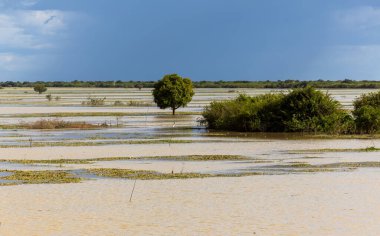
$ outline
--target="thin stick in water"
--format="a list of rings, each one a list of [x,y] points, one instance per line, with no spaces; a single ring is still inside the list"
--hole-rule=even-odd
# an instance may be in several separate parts
[[[132,200],[132,198],[134,191],[137,179],[136,179],[134,183],[132,191],[130,197],[129,202],[133,201]]]

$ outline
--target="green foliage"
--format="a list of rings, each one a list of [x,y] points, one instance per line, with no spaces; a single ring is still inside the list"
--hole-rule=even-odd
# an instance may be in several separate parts
[[[284,95],[282,94],[270,94],[260,95],[256,97],[251,97],[241,94],[233,101],[213,102],[205,108],[203,115],[209,127],[213,129],[244,131],[270,131],[271,127],[274,127],[275,118],[278,114],[278,110],[279,104]]]
[[[281,113],[282,122],[284,126],[282,131],[299,132],[314,132],[337,133],[345,133],[349,130],[344,129],[340,130],[342,128],[350,128],[351,118],[347,112],[343,111],[340,104],[329,95],[310,87],[304,87],[306,88],[293,89],[288,95],[284,96],[280,109]]]
[[[38,94],[42,94],[42,93],[47,91],[47,89],[45,85],[40,83],[39,84],[35,84],[34,87],[34,91],[40,93]]]
[[[101,106],[105,105],[105,103],[106,97],[102,98],[93,97],[89,97],[88,96],[87,101],[83,101],[82,104],[82,105],[93,106]]]
[[[53,95],[49,94],[45,96],[48,101],[51,101],[52,100],[52,96]]]
[[[134,85],[134,87],[139,89],[140,90],[145,86],[141,83],[138,83]]]
[[[364,94],[354,101],[354,106],[355,110],[360,109],[360,108],[365,106],[380,107],[380,92],[371,92],[373,93]]]
[[[171,75],[166,75],[159,81],[154,85],[153,95],[154,97],[154,101],[160,109],[171,108],[174,116],[175,110],[180,107],[184,107],[191,101],[194,94],[193,87],[191,80],[187,78],[183,78],[176,74],[169,74]]]
[[[10,180],[15,181],[14,184],[50,184],[73,183],[79,183],[81,180],[81,178],[77,177],[70,173],[63,171],[58,170],[60,171],[11,171],[13,174],[9,176],[3,177],[0,179],[6,180]]]
[[[355,121],[357,132],[362,133],[376,133],[380,131],[380,92],[365,94],[360,97],[354,101],[354,109],[353,114],[355,118]]]
[[[352,117],[345,111],[341,109],[339,103],[326,94],[309,87],[295,89],[286,94],[268,94],[252,97],[241,95],[233,101],[212,102],[203,112],[204,120],[208,127],[213,129],[258,132],[312,132],[335,133],[339,134],[351,132],[354,126]]]

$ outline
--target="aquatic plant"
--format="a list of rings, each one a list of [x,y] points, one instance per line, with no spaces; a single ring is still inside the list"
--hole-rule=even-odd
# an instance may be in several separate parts
[[[12,174],[8,176],[0,178],[6,180],[12,180],[16,182],[14,183],[31,184],[48,184],[71,183],[77,183],[81,181],[81,178],[75,176],[70,173],[63,171],[9,171],[13,173]]]
[[[30,123],[22,122],[16,126],[20,128],[33,129],[81,129],[98,128],[100,127],[99,125],[91,124],[84,122],[77,122],[65,121],[58,119],[40,119],[40,120],[33,122]]]

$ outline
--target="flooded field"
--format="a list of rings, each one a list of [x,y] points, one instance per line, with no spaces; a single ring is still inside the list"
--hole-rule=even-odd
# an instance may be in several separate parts
[[[46,94],[52,94],[53,100],[48,102],[44,94],[38,95],[29,88],[6,88],[0,90],[0,189],[0,235],[256,235],[378,235],[380,228],[376,222],[380,219],[380,214],[376,207],[380,202],[378,189],[380,181],[380,140],[370,136],[340,137],[293,134],[215,132],[207,130],[199,122],[203,107],[213,101],[233,98],[240,93],[251,95],[284,91],[264,89],[197,89],[193,100],[187,108],[180,108],[174,118],[169,110],[160,110],[154,106],[150,89],[96,89],[50,88]],[[56,129],[44,130],[19,128],[18,124],[28,124],[42,119],[59,120],[74,122],[85,122],[96,125],[106,124],[105,128],[83,129]],[[372,90],[329,90],[328,92],[350,110],[353,99]],[[95,107],[81,105],[89,97],[106,98],[104,105]],[[115,101],[121,102],[123,106],[115,106]]]

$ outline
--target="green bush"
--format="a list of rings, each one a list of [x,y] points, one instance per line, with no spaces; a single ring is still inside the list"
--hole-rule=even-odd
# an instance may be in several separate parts
[[[271,127],[271,122],[276,120],[272,118],[278,115],[276,110],[283,95],[284,94],[267,94],[263,95],[260,95],[256,97],[251,97],[244,95],[240,95],[234,101],[212,102],[210,106],[206,107],[203,113],[204,121],[208,123],[209,128],[224,130],[247,131],[267,131]]]
[[[267,94],[254,97],[243,95],[238,96],[235,100],[218,102],[213,102],[205,108],[203,113],[204,121],[210,129],[240,131],[263,132],[305,132],[342,133],[350,133],[354,128],[354,122],[351,115],[341,108],[341,105],[327,94],[321,92],[309,87],[295,89],[286,94]]]
[[[364,106],[357,109],[354,111],[355,117],[356,131],[359,133],[375,133],[379,131],[380,129],[380,108],[376,108],[371,106]]]
[[[355,118],[356,132],[361,133],[376,133],[380,131],[380,92],[365,94],[360,97],[354,101],[354,109],[353,114]]]
[[[104,106],[105,104],[106,97],[102,98],[93,97],[89,97],[88,96],[87,101],[82,101],[82,105],[93,106]]]
[[[38,94],[42,94],[42,93],[47,91],[47,89],[45,85],[40,83],[36,84],[34,86],[34,91],[40,93]]]
[[[343,111],[340,104],[329,95],[310,87],[293,89],[289,94],[286,95],[282,101],[282,104],[280,109],[282,114],[282,122],[284,126],[280,131],[301,132],[307,132],[344,133],[349,131],[347,130],[338,130],[337,127],[340,127],[351,119],[347,112]]]
[[[378,92],[374,92],[362,95],[354,101],[353,106],[354,104],[354,110],[357,110],[361,108],[361,107],[368,106],[376,107],[380,108],[380,91]]]

